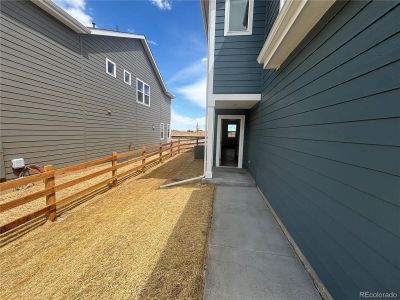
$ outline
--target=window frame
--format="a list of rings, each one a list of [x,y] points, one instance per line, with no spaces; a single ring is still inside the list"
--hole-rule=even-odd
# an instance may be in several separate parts
[[[160,140],[165,140],[165,130],[164,123],[161,122],[160,125]]]
[[[131,77],[132,77],[130,72],[129,72],[125,69],[124,68],[123,76],[124,82],[129,85],[131,85]],[[126,82],[125,79],[125,75],[126,73],[129,74],[129,82]]]
[[[106,56],[106,64],[105,69],[106,67],[106,73],[111,76],[115,78],[116,78],[116,70],[117,68],[116,63],[115,63],[108,58]],[[114,65],[114,72],[112,73],[108,72],[108,63],[110,63]]]
[[[171,138],[171,133],[170,124],[167,124],[167,140],[170,140]]]
[[[248,22],[248,29],[245,31],[230,31],[229,28],[229,22],[230,8],[231,0],[225,0],[225,7],[224,28],[224,36],[233,36],[248,35],[252,35],[253,24],[254,4],[254,0],[249,0]]]
[[[139,78],[137,76],[136,78],[136,102],[140,104],[144,105],[148,107],[150,107],[151,99],[151,89],[150,85],[145,82]],[[139,80],[143,85],[143,102],[140,102],[138,99],[139,90],[138,88],[139,84]],[[149,104],[146,104],[145,101],[145,95],[147,95],[149,98]],[[145,86],[147,85],[149,89],[149,94],[145,94]]]

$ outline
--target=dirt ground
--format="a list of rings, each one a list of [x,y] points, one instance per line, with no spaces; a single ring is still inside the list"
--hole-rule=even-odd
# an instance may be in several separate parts
[[[189,299],[202,299],[208,233],[211,219],[214,188],[210,185],[195,183],[164,189],[158,188],[161,184],[179,179],[191,178],[202,174],[203,161],[193,159],[193,153],[189,152],[175,157],[142,177],[128,180],[117,187],[97,196],[86,205],[79,207],[56,222],[43,225],[0,249],[0,299]]]

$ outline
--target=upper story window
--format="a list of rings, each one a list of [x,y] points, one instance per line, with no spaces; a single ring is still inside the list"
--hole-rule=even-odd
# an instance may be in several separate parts
[[[107,58],[106,59],[106,73],[114,77],[116,77],[116,64]]]
[[[136,80],[137,82],[137,102],[138,102],[147,106],[150,106],[150,86],[141,80],[137,78]]]
[[[124,82],[130,85],[131,85],[131,73],[125,70],[124,71]]]
[[[224,34],[225,36],[238,35],[251,35],[252,33],[253,14],[254,0],[226,0],[225,5],[225,15]]]

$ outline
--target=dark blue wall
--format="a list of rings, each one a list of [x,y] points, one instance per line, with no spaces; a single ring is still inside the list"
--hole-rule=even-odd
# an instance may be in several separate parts
[[[216,7],[216,25],[215,50],[214,79],[214,88],[213,92],[216,94],[226,93],[235,94],[244,94],[261,93],[261,80],[262,68],[256,61],[258,55],[263,45],[264,37],[266,3],[265,0],[254,0],[253,28],[253,35],[231,36],[224,36],[225,0],[217,0]]]
[[[336,3],[278,71],[265,69],[262,80],[262,100],[250,113],[247,119],[246,139],[248,167],[262,190],[332,295],[337,299],[359,299],[359,291],[397,291],[400,296],[400,24],[400,7],[397,1],[352,1]]]

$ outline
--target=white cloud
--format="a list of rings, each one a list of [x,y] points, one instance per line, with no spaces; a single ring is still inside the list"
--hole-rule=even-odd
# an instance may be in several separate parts
[[[168,81],[168,83],[171,83],[179,81],[184,81],[188,79],[194,79],[194,80],[205,77],[206,71],[206,63],[207,59],[205,58],[200,59],[202,60],[198,60],[186,67],[176,72],[175,75],[171,77]]]
[[[85,26],[92,26],[92,20],[93,22],[92,16],[89,15],[86,11],[86,1],[84,0],[53,0],[54,2],[62,8],[69,14],[74,18]]]
[[[148,44],[154,45],[157,46],[158,44],[156,41],[152,40],[147,40]]]
[[[173,110],[172,109],[171,116],[171,128],[174,130],[194,130],[196,129],[196,125],[199,124],[199,128],[203,130],[205,129],[205,117],[194,118],[186,116],[179,114]]]
[[[169,0],[150,0],[151,3],[156,6],[162,10],[171,10],[172,8],[171,1]]]
[[[177,93],[181,95],[186,99],[190,101],[203,108],[207,107],[206,106],[206,77],[203,77],[203,78],[191,84],[186,85],[178,88],[176,89]]]

